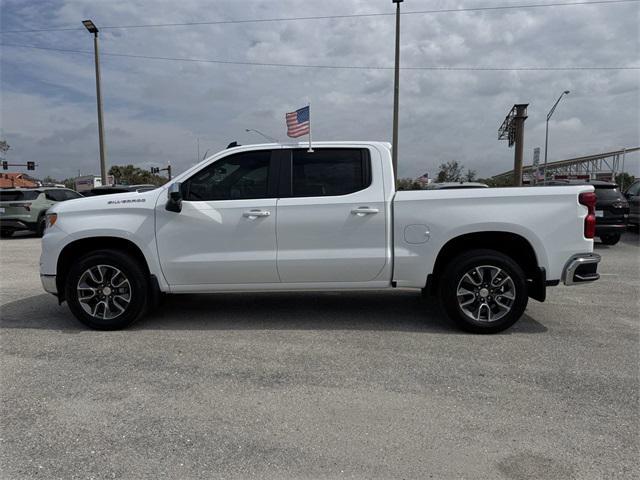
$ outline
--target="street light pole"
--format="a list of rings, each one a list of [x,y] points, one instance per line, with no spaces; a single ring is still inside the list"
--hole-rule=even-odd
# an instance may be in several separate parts
[[[543,172],[544,177],[543,178],[543,184],[546,185],[547,177],[547,157],[548,143],[549,123],[550,119],[554,112],[557,106],[564,95],[568,95],[571,91],[567,90],[562,93],[549,112],[547,116],[546,122],[545,145],[544,165]]]
[[[94,55],[95,63],[96,85],[97,106],[98,120],[99,147],[100,155],[100,163],[101,181],[102,185],[107,185],[106,156],[106,151],[104,141],[103,108],[102,101],[100,69],[98,39],[98,34],[99,30],[91,20],[85,20],[81,23],[86,27],[88,31],[94,35]]]
[[[256,129],[245,129],[245,132],[250,133],[248,132],[253,132],[258,134],[264,138],[274,143],[279,143],[279,141],[275,138],[265,134],[260,131]]]
[[[396,5],[395,45],[395,57],[394,80],[394,94],[393,117],[392,152],[392,162],[394,177],[396,180],[398,177],[398,125],[399,103],[399,77],[400,55],[400,4],[404,0],[392,0]]]

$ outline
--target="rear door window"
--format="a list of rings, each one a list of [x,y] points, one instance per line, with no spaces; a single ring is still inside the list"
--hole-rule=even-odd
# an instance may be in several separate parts
[[[46,198],[51,201],[58,202],[66,200],[66,197],[63,191],[59,190],[48,190],[46,191],[45,192]]]
[[[317,149],[312,153],[304,149],[293,150],[292,163],[292,179],[291,188],[293,197],[326,196],[334,196],[350,194],[367,188],[371,183],[369,154],[366,149]]]

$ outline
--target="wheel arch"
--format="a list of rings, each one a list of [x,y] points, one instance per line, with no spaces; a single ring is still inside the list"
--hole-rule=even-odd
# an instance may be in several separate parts
[[[455,257],[469,250],[482,249],[490,249],[505,254],[514,260],[522,269],[525,274],[529,296],[540,301],[544,301],[546,294],[546,276],[545,269],[541,266],[535,250],[531,243],[524,237],[516,233],[503,231],[487,231],[463,234],[449,240],[440,250],[436,259],[432,273],[427,276],[426,289],[429,294],[436,294],[444,269]]]
[[[102,250],[115,250],[126,253],[139,262],[148,276],[152,278],[153,286],[157,286],[157,280],[151,273],[148,262],[141,248],[132,241],[121,237],[105,236],[100,236],[96,237],[81,238],[68,243],[61,251],[57,259],[56,276],[56,281],[59,301],[64,301],[64,287],[68,273],[73,262],[83,255],[93,251]]]

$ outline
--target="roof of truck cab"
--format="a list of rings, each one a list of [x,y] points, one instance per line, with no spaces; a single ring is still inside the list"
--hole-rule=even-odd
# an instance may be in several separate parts
[[[239,148],[237,149],[249,147],[257,149],[266,148],[308,148],[310,142],[306,141],[299,142],[279,142],[255,144],[243,144],[228,148],[229,150]],[[379,145],[387,148],[391,148],[391,143],[383,141],[371,141],[362,140],[358,141],[312,141],[311,147],[338,146],[371,145]]]

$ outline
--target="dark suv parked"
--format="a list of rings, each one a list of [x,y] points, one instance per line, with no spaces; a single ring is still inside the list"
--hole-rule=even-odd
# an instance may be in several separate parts
[[[594,184],[596,196],[596,234],[604,244],[611,245],[618,243],[622,234],[626,229],[629,210],[629,203],[621,192],[616,184],[608,182],[593,181],[589,183]]]
[[[625,195],[629,203],[629,211],[628,224],[633,227],[637,229],[640,227],[640,180],[637,180],[626,190]]]
[[[563,181],[557,180],[548,183],[548,185],[562,185],[589,184],[595,186],[596,200],[596,236],[599,237],[602,243],[608,245],[615,245],[620,239],[621,235],[626,229],[629,212],[629,204],[627,200],[620,191],[616,183],[594,180],[586,182],[582,181]]]

